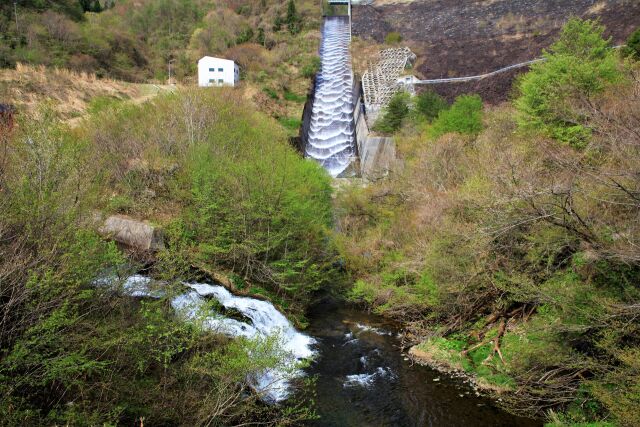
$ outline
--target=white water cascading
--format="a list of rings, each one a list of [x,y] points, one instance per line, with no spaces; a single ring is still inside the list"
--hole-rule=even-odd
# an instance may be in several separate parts
[[[289,380],[304,374],[294,368],[297,361],[313,357],[315,353],[312,347],[316,340],[296,330],[288,319],[269,302],[247,297],[235,296],[222,286],[196,283],[184,283],[191,291],[173,298],[170,305],[187,320],[201,319],[205,328],[233,337],[259,338],[274,337],[278,339],[286,358],[281,364],[281,369],[268,370],[255,379],[254,387],[266,401],[275,403],[286,399],[290,392]],[[145,276],[135,275],[128,278],[123,286],[124,293],[131,296],[159,298],[163,296],[161,291],[153,290],[151,279]],[[207,315],[202,319],[202,310],[207,298],[213,298],[227,309],[235,309],[252,322],[245,322],[219,315]]]
[[[314,159],[320,163],[332,176],[337,177],[348,168],[356,154],[355,145],[353,117],[353,78],[349,48],[350,38],[349,21],[347,17],[327,17],[324,22],[320,52],[321,60],[321,69],[317,77],[315,95],[307,141],[306,156]]]

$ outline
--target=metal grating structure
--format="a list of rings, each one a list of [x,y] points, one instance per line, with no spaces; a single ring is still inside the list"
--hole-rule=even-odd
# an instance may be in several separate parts
[[[408,65],[415,61],[416,56],[408,47],[402,48],[393,48],[382,50],[379,54],[378,62],[374,64],[370,63],[362,78],[365,106],[368,112],[374,113],[379,111],[387,105],[391,98],[399,89],[398,79]]]

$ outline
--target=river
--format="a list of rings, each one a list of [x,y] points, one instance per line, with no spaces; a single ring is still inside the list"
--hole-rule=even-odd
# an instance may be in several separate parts
[[[414,363],[401,353],[398,325],[383,318],[333,302],[316,305],[309,313],[310,327],[304,332],[297,331],[288,319],[269,302],[245,296],[234,295],[222,286],[203,283],[184,283],[185,292],[172,298],[171,303],[174,309],[188,321],[200,316],[206,300],[213,298],[227,309],[233,309],[245,316],[242,321],[222,316],[214,312],[205,317],[203,326],[217,332],[236,337],[257,338],[277,335],[290,358],[284,362],[285,370],[275,369],[262,373],[256,380],[254,387],[268,404],[279,404],[295,393],[289,382],[295,377],[307,375],[315,377],[316,407],[320,419],[309,424],[315,427],[414,426],[473,427],[504,426],[540,427],[541,422],[513,416],[499,409],[488,400],[477,396],[471,387],[460,380]],[[121,288],[126,295],[141,298],[161,298],[165,293],[148,276],[135,275],[128,278]],[[311,359],[312,363],[305,372],[287,369],[302,359]],[[96,285],[112,286],[115,280],[108,278],[95,281]]]
[[[317,340],[318,355],[307,372],[317,377],[316,390],[317,413],[321,418],[309,425],[320,427],[391,426],[494,427],[506,426],[541,427],[543,422],[514,416],[499,409],[489,400],[475,395],[474,390],[465,382],[412,362],[401,353],[397,325],[387,320],[355,309],[342,306],[322,306],[311,312],[310,326],[306,332]]]

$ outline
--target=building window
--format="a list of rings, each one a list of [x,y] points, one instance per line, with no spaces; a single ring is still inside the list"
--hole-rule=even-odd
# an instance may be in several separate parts
[[[218,79],[218,84],[222,84],[223,83],[223,79]]]
[[[215,72],[215,68],[209,68],[209,72]]]
[[[215,83],[215,79],[209,79],[209,83]]]
[[[223,72],[223,68],[218,68],[218,72]]]

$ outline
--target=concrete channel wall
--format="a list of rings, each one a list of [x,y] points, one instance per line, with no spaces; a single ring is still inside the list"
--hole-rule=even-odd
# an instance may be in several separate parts
[[[358,156],[359,154],[360,176],[366,180],[376,180],[385,176],[397,166],[395,144],[393,138],[385,137],[375,137],[370,135],[370,130],[366,120],[365,110],[362,95],[362,87],[357,78],[358,82],[354,91],[354,112],[355,134]]]
[[[355,175],[368,180],[376,180],[385,176],[397,166],[394,138],[371,136],[369,127],[367,123],[362,94],[362,86],[360,80],[356,75],[353,93],[354,105],[353,115],[357,154],[359,160],[355,166]],[[304,108],[299,137],[294,139],[292,143],[300,153],[304,156],[311,119],[311,113],[315,97],[315,83],[308,94]]]
[[[302,118],[302,123],[300,128],[298,137],[292,139],[292,143],[297,150],[304,156],[306,147],[308,142],[308,137],[311,123],[312,113],[315,98],[316,82],[317,74],[313,78],[313,83],[307,95],[307,99],[304,106]]]

